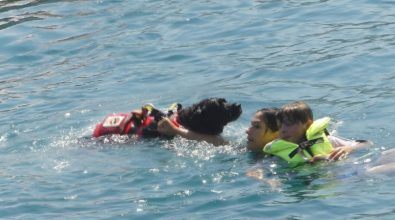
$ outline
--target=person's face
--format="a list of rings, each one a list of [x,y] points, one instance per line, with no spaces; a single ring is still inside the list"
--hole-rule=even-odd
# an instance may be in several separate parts
[[[306,130],[307,130],[309,123],[306,123],[304,124],[300,122],[289,122],[291,121],[285,119],[281,124],[280,130],[280,134],[279,134],[281,139],[298,144],[299,143],[304,140]]]
[[[263,120],[263,116],[261,112],[257,112],[254,116],[251,121],[251,125],[250,126],[247,130],[246,132],[247,136],[247,148],[252,151],[257,152],[262,152],[263,147],[268,143],[276,138],[277,138],[277,133],[272,132],[266,125],[264,121]]]

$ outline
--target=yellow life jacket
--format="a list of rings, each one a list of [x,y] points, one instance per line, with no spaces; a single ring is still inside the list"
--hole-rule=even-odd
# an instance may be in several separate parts
[[[297,144],[287,141],[280,139],[274,140],[273,142],[269,143],[263,148],[263,152],[273,155],[277,156],[293,164],[297,164],[304,163],[309,160],[314,156],[324,156],[329,154],[332,152],[333,148],[327,137],[325,133],[327,127],[328,127],[330,119],[329,117],[324,117],[313,122],[306,132],[306,138],[307,140],[301,143]]]

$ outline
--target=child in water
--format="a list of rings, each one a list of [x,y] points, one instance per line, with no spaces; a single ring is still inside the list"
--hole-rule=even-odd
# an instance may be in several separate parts
[[[294,102],[284,106],[280,109],[274,108],[264,108],[256,112],[251,121],[251,125],[247,130],[247,149],[256,153],[263,153],[275,155],[277,154],[268,150],[267,147],[277,140],[288,140],[295,150],[297,147],[291,142],[300,143],[306,140],[306,132],[313,123],[313,115],[309,106],[302,102]],[[353,150],[366,146],[366,142],[362,141],[349,140],[331,135],[327,136],[333,150],[330,149],[322,155],[315,155],[308,161],[312,162],[320,160],[326,160],[335,161],[346,157],[347,154]],[[248,170],[246,175],[265,182],[275,189],[281,184],[277,177],[265,177],[264,170],[255,166],[254,168]],[[285,155],[288,156],[289,152]],[[393,166],[395,167],[395,162]]]
[[[275,140],[269,144],[266,145],[263,150],[266,153],[277,156],[295,165],[309,161],[314,161],[316,157],[322,158],[328,155],[332,152],[333,148],[327,137],[325,130],[329,122],[329,118],[323,118],[313,124],[313,114],[311,109],[305,102],[293,102],[282,107],[282,108],[279,112],[278,117],[280,122],[279,139]]]
[[[257,152],[261,152],[263,151],[268,154],[276,155],[269,147],[263,150],[264,146],[276,139],[285,140],[293,145],[293,151],[298,147],[294,145],[306,141],[306,132],[313,123],[313,114],[309,106],[303,102],[294,102],[284,106],[280,109],[274,108],[265,108],[257,111],[251,121],[251,125],[246,132],[247,134],[247,147],[250,151]],[[314,155],[309,161],[313,161],[325,159],[330,160],[338,160],[344,157],[353,150],[366,145],[366,142],[360,141],[349,140],[331,135],[328,136],[324,134],[328,139],[331,147],[327,145],[328,149],[324,153]],[[293,160],[287,156],[289,155],[283,155],[285,160]],[[279,146],[286,149],[288,144],[283,142],[284,146]],[[325,121],[321,121],[322,125],[327,125]],[[300,147],[298,151],[301,151]],[[325,128],[320,129],[325,130]]]
[[[277,116],[279,109],[275,108],[262,108],[256,112],[251,121],[251,126],[246,130],[247,138],[247,149],[253,152],[260,153],[262,152],[264,146],[270,142],[278,138],[279,136],[279,125],[278,121]]]

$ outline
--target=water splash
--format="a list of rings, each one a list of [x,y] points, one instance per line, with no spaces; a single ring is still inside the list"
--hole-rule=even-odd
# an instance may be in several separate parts
[[[231,155],[236,155],[243,151],[239,145],[232,143],[224,145],[216,146],[209,143],[203,141],[199,141],[189,140],[179,137],[175,137],[174,139],[170,140],[162,141],[163,148],[171,150],[176,152],[177,156],[182,157],[187,157],[196,158],[200,160],[204,160],[208,161],[213,159],[215,157],[220,154]]]

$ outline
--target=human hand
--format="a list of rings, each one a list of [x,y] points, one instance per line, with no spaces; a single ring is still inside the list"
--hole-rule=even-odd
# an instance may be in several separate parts
[[[327,156],[323,156],[321,155],[315,156],[309,161],[312,163],[320,161],[336,161],[340,160],[345,159],[351,150],[352,150],[351,147],[347,146],[344,146],[336,148]]]
[[[252,170],[248,170],[246,174],[248,176],[254,178],[258,180],[263,180],[264,178],[264,173],[263,169],[250,169]]]
[[[335,161],[343,159],[345,159],[351,150],[351,148],[347,146],[342,146],[344,147],[339,147],[334,149],[330,154],[328,158],[328,160]]]
[[[330,160],[328,158],[328,156],[325,156],[320,155],[316,156],[315,155],[312,159],[311,157],[310,163],[313,163],[321,161],[326,161]]]
[[[165,117],[163,117],[158,123],[158,132],[164,135],[169,136],[175,136],[177,132],[177,127],[173,124],[169,118]]]
[[[263,169],[257,168],[259,169],[252,169],[247,171],[246,175],[253,178],[268,184],[271,188],[273,190],[280,190],[281,182],[276,176],[272,177],[265,177],[265,174]]]

